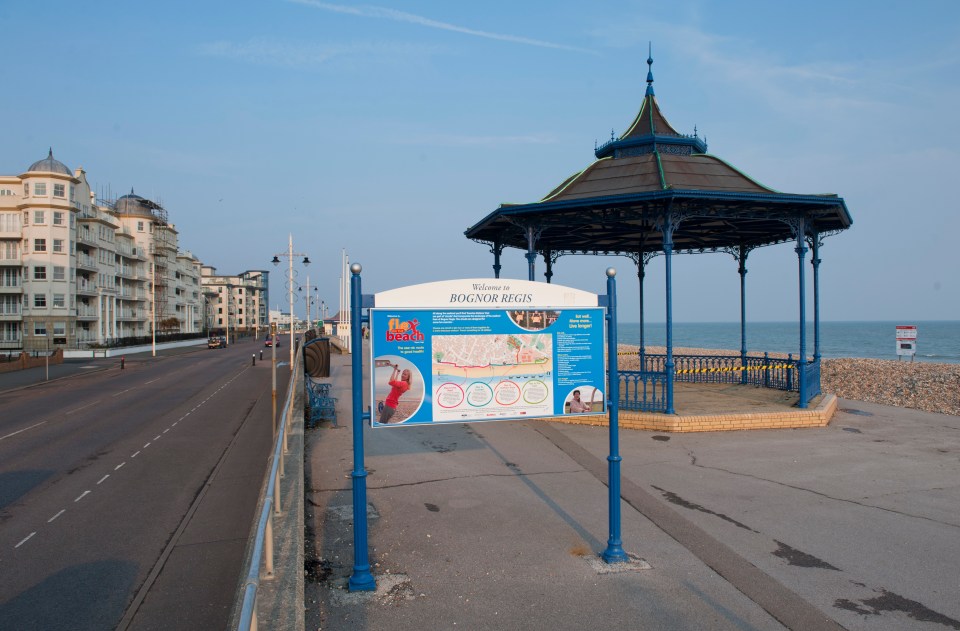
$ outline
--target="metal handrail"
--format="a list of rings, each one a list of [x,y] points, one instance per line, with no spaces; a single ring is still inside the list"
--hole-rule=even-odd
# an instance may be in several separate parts
[[[279,513],[280,499],[280,477],[283,471],[283,454],[287,449],[287,431],[290,425],[291,409],[294,401],[296,378],[302,371],[300,364],[302,360],[301,353],[296,353],[293,369],[285,403],[280,417],[283,421],[278,429],[272,463],[249,564],[243,588],[243,598],[236,630],[241,631],[257,631],[257,591],[261,580],[260,571],[261,561],[265,562],[266,566],[265,578],[273,578],[273,532],[272,521],[273,515]]]

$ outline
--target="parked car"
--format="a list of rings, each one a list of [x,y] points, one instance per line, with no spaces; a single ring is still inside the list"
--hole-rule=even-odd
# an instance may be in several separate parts
[[[266,347],[270,347],[274,345],[274,339],[270,337],[267,337],[265,341],[265,345]],[[281,345],[279,336],[278,335],[275,341],[276,346],[278,349]]]
[[[226,341],[225,337],[219,336],[213,336],[208,339],[208,349],[226,348]]]

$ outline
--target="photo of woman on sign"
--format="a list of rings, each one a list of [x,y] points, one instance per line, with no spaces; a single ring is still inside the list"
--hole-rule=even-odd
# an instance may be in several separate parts
[[[420,373],[405,361],[391,356],[390,359],[384,358],[377,358],[375,362],[375,369],[390,368],[389,372],[378,370],[375,379],[379,402],[378,406],[379,414],[376,421],[380,424],[392,424],[401,423],[409,418],[420,405],[423,393],[423,388],[416,376]]]

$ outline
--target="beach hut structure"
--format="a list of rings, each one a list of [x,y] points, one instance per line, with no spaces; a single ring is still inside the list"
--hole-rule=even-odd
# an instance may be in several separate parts
[[[569,254],[620,255],[631,258],[636,265],[640,287],[640,371],[621,371],[621,406],[627,409],[674,414],[673,383],[703,366],[703,358],[674,357],[672,341],[672,256],[681,253],[727,252],[740,264],[741,350],[735,365],[726,366],[732,380],[799,391],[798,407],[804,408],[820,392],[819,251],[824,238],[849,228],[853,222],[843,199],[834,194],[787,194],[763,186],[723,160],[707,152],[706,138],[678,133],[662,113],[654,93],[651,54],[648,58],[647,88],[638,114],[624,133],[595,148],[595,162],[562,182],[539,202],[524,204],[503,204],[464,232],[467,238],[488,245],[494,257],[494,276],[500,278],[500,256],[506,247],[526,250],[529,280],[534,280],[537,257],[545,262],[545,280],[550,283],[557,258]],[[795,242],[799,299],[799,357],[771,367],[770,362],[748,358],[746,347],[745,279],[749,252],[765,245]],[[646,265],[656,256],[665,256],[666,353],[661,357],[645,354],[643,288]],[[813,284],[814,350],[809,358],[806,346],[806,259],[811,252]]]

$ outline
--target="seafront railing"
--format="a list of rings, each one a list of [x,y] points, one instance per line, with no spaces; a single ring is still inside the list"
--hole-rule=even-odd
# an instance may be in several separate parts
[[[281,479],[284,475],[284,455],[289,452],[288,442],[294,420],[295,394],[303,389],[302,353],[297,351],[284,404],[280,415],[272,458],[272,464],[259,505],[257,527],[249,555],[249,561],[238,599],[239,611],[234,628],[238,631],[258,631],[258,593],[261,581],[275,579],[274,562],[275,535],[274,520],[281,515]]]

